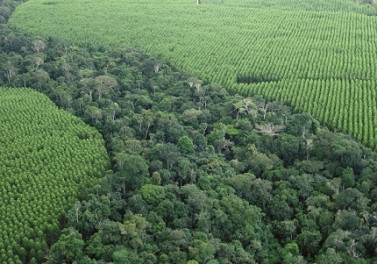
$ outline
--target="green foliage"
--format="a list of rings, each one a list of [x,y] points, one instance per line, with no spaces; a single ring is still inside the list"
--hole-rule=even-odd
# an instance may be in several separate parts
[[[0,174],[2,178],[0,184],[0,231],[0,244],[6,241],[10,260],[19,261],[41,262],[48,246],[46,240],[50,243],[58,236],[59,218],[62,214],[75,200],[79,192],[85,192],[85,188],[94,185],[108,166],[108,161],[102,138],[94,129],[87,126],[79,119],[64,111],[57,108],[47,97],[29,89],[13,88],[0,88]],[[73,256],[62,256],[62,250],[55,246],[56,251],[53,255],[60,259],[76,258],[78,254],[70,252]]]
[[[376,147],[375,113],[377,109],[375,86],[376,78],[375,56],[377,49],[370,41],[377,38],[377,8],[374,0],[320,0],[316,1],[302,0],[235,0],[203,0],[199,6],[192,0],[177,1],[165,0],[152,3],[148,0],[96,1],[57,0],[51,4],[46,0],[32,0],[19,7],[9,20],[11,25],[35,36],[60,37],[72,42],[95,47],[114,48],[126,43],[141,48],[154,55],[159,55],[179,69],[193,74],[207,82],[219,83],[231,91],[246,95],[260,94],[269,99],[278,100],[291,104],[296,110],[305,111],[327,126],[347,133],[366,145]],[[191,77],[187,82],[196,92],[195,96],[201,98],[200,110],[187,109],[186,121],[195,124],[207,100],[201,96],[204,90],[203,81]],[[98,78],[106,76],[106,71],[93,79],[97,81],[95,89],[100,99],[116,86],[115,82],[98,83]],[[17,57],[11,57],[2,63],[8,83],[12,82]],[[33,74],[39,77],[33,86],[44,88],[43,81],[49,77],[43,70],[37,69]],[[255,106],[254,111],[263,112],[266,119],[271,106],[262,103]],[[97,109],[92,106],[86,111],[95,121],[101,116]],[[133,82],[126,73],[118,82],[129,86]],[[164,98],[160,110],[166,110],[172,106],[169,98]],[[69,105],[69,100],[62,87],[60,97]],[[155,62],[152,69],[157,73],[161,71],[161,64]],[[43,60],[34,58],[33,63],[38,69]],[[32,47],[39,52],[43,47],[39,41]],[[152,86],[154,95],[159,86],[155,82]]]
[[[70,263],[77,259],[80,259],[83,255],[83,247],[85,243],[82,239],[81,234],[74,230],[64,230],[57,243],[52,246],[50,252],[50,263]]]
[[[123,249],[118,251],[117,251],[113,253],[114,264],[131,264],[131,261],[130,263],[129,258],[127,250]]]
[[[141,156],[137,155],[126,155],[124,158],[122,167],[117,176],[122,180],[122,187],[124,194],[126,190],[132,190],[139,189],[142,185],[146,183],[146,178],[148,171],[148,166],[145,160]]]
[[[165,192],[163,187],[149,184],[145,184],[147,185],[142,186],[140,190],[141,195],[144,200],[148,203],[152,204],[153,203],[157,203],[165,198]]]
[[[350,90],[357,81],[331,80],[328,85],[320,79],[295,81],[308,65],[322,65],[324,61],[318,41],[326,42],[327,38],[317,37],[310,42],[305,61],[290,55],[296,67],[284,69],[286,59],[280,45],[265,46],[271,57],[265,60],[275,64],[284,57],[279,66],[262,68],[248,65],[248,53],[228,63],[212,69],[214,79],[219,72],[225,80],[237,71],[230,70],[232,63],[247,64],[246,70],[275,72],[280,67],[285,80],[267,83],[263,74],[237,81],[254,81],[243,86],[259,86],[267,98],[230,95],[220,86],[175,71],[161,59],[151,58],[131,48],[78,47],[55,39],[32,39],[3,25],[0,29],[1,37],[0,50],[2,65],[11,66],[0,71],[0,83],[30,86],[45,93],[61,107],[67,109],[98,129],[103,134],[113,163],[111,168],[88,196],[84,194],[67,212],[62,222],[66,223],[73,235],[68,237],[65,232],[51,253],[76,263],[185,263],[192,261],[200,263],[321,263],[327,259],[336,263],[373,263],[376,259],[377,162],[375,154],[347,136],[321,129],[311,115],[305,113],[292,115],[289,107],[280,103],[267,101],[284,88],[280,98],[294,98],[297,105],[307,93],[314,95],[307,103],[319,101],[332,105],[332,111],[341,111],[340,104],[333,104],[326,92],[337,89],[333,96],[342,94],[349,99],[364,100],[362,90],[357,97],[336,86],[338,82]],[[322,22],[335,27],[329,38],[337,40],[339,33],[352,16],[355,25],[359,25],[359,14],[335,12],[305,12],[318,20],[316,27],[306,24],[302,12],[298,12],[299,19],[293,15],[307,1],[302,1],[294,11],[274,12],[276,19],[286,16],[290,22],[300,21],[294,31],[300,37],[321,28]],[[3,238],[0,242],[1,261],[7,263],[18,253],[20,259],[12,262],[27,262],[30,254],[41,253],[58,237],[46,235],[47,244],[31,239],[22,239],[22,246],[8,251],[8,233],[0,231]],[[207,43],[214,53],[211,57],[203,50],[206,61],[186,53],[186,46],[172,47],[174,41],[166,41],[172,56],[181,49],[185,51],[185,61],[188,68],[193,56],[199,62],[204,74],[219,50]],[[240,23],[234,23],[240,29],[252,19],[268,21],[270,9],[253,11]],[[187,7],[186,12],[168,26],[178,26],[181,18],[200,23]],[[214,25],[200,41],[205,43],[212,31],[215,39],[219,36]],[[26,233],[40,233],[38,222],[33,224]],[[188,43],[196,43],[197,39],[184,39],[184,27],[180,26],[180,37]],[[135,21],[144,17],[147,8],[135,13]],[[347,10],[362,13],[364,9],[351,4]],[[90,140],[90,133],[78,133],[79,140]],[[290,36],[289,40],[296,54],[301,49],[292,42],[296,37]],[[337,64],[331,68],[336,73],[343,61],[338,57]],[[207,23],[212,13],[207,8],[206,16],[200,16]],[[271,26],[280,28],[273,32],[281,32],[283,23],[276,23]],[[311,2],[309,6],[326,5],[324,1]],[[251,40],[251,44],[269,39],[259,37]],[[361,19],[367,24],[375,18],[366,16]],[[142,41],[148,31],[144,30],[136,41]],[[329,111],[324,111],[323,116],[329,119],[333,117]],[[332,72],[326,70],[319,74],[326,78]],[[64,246],[71,238],[75,248]],[[142,7],[143,0],[136,6],[130,4],[129,9]],[[58,227],[50,224],[47,230],[56,231]],[[227,7],[227,12],[217,12],[231,16],[231,8]],[[275,35],[271,40],[280,41],[283,36]],[[40,263],[42,259],[32,258],[29,262]],[[353,26],[347,29],[347,34],[354,34]],[[199,12],[208,5],[204,4],[195,9]],[[355,76],[361,73],[352,66]],[[269,4],[275,5],[283,0],[276,0]],[[330,59],[332,53],[331,48],[326,53]],[[308,26],[312,31],[300,32]],[[236,55],[238,44],[232,47]],[[63,255],[59,249],[69,249]],[[180,2],[177,10],[187,2]],[[344,10],[345,5],[335,2]],[[116,17],[118,9],[111,12]],[[76,10],[85,15],[86,10]],[[105,36],[111,36],[112,28]],[[170,30],[167,26],[158,30]],[[232,41],[232,33],[226,36]],[[308,46],[301,38],[302,46]],[[258,46],[248,45],[251,50]],[[307,54],[318,55],[315,59]],[[305,63],[305,68],[296,69]],[[362,120],[358,114],[356,120]]]
[[[192,141],[189,137],[185,136],[181,137],[180,137],[177,144],[179,149],[181,153],[188,154],[192,153],[194,150],[194,146]]]

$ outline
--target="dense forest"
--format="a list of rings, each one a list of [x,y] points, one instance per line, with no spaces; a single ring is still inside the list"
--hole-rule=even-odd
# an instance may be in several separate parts
[[[345,135],[328,131],[307,113],[293,113],[289,107],[279,102],[266,101],[263,97],[242,97],[236,94],[229,94],[222,86],[210,84],[175,70],[161,59],[152,58],[137,50],[126,46],[110,50],[76,46],[59,39],[30,37],[3,24],[0,28],[0,86],[29,87],[45,94],[60,107],[69,111],[97,129],[103,135],[113,165],[99,184],[92,186],[89,193],[84,192],[60,220],[62,230],[57,241],[47,241],[44,254],[33,259],[29,251],[21,256],[22,263],[136,263],[336,263],[372,263],[377,261],[377,174],[377,160],[374,152]],[[1,10],[12,10],[13,2],[2,2]],[[6,12],[1,12],[6,22]],[[2,263],[14,263],[5,259]]]

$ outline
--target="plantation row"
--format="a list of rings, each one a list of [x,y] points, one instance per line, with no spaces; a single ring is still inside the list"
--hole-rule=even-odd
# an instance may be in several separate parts
[[[92,186],[103,173],[108,165],[108,161],[100,134],[75,117],[59,109],[46,97],[31,90],[14,88],[0,88],[0,197],[1,201],[0,206],[0,263],[40,263],[46,254],[47,247],[59,233],[59,217],[75,200],[79,191],[84,187]]]
[[[117,1],[112,0],[104,2],[97,0],[89,2],[68,0],[56,0],[52,6],[47,0],[32,0],[19,7],[11,18],[10,23],[14,27],[36,35],[62,37],[72,42],[94,46],[114,47],[126,43],[143,49],[155,55],[160,55],[179,69],[190,73],[206,81],[220,84],[232,90],[241,91],[245,94],[265,94],[271,99],[281,99],[291,104],[297,109],[309,111],[314,117],[339,130],[347,132],[372,147],[376,146],[375,122],[373,112],[377,111],[375,104],[371,105],[364,102],[364,98],[374,98],[377,69],[377,26],[377,18],[359,10],[374,10],[372,6],[362,5],[356,2],[333,0],[325,2],[304,1],[296,6],[294,1],[282,10],[277,9],[288,1],[276,0],[271,2],[271,7],[253,8],[247,7],[259,7],[260,2],[256,0],[245,6],[245,0],[238,0],[229,5],[228,1],[218,4],[209,0],[198,6],[194,1],[179,1],[166,0],[153,3],[146,0],[136,1],[125,0]],[[352,97],[359,86],[363,88],[362,95],[359,100]],[[324,11],[328,5],[340,6],[338,12]],[[312,92],[317,101],[310,103],[308,89]],[[350,98],[337,93],[337,91],[349,94]],[[307,5],[315,7],[308,10]]]
[[[238,6],[254,8],[270,8],[282,10],[297,10],[320,11],[330,11],[337,12],[342,11],[363,13],[369,15],[377,15],[377,10],[376,6],[368,4],[369,0],[335,0],[331,1],[327,0],[305,1],[301,0],[276,0],[272,1],[258,0],[240,0],[236,1],[226,0],[204,0],[203,3],[206,4],[214,4],[230,6]]]

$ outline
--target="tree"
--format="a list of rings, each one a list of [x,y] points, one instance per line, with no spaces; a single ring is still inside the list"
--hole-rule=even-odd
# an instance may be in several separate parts
[[[259,111],[262,112],[263,118],[263,120],[266,120],[267,113],[270,111],[271,107],[271,103],[266,101],[263,97],[259,96],[256,96],[254,100],[256,101],[256,105],[257,105]]]
[[[313,175],[314,175],[320,172],[324,167],[324,163],[323,161],[313,160],[303,160],[305,161],[298,162],[296,163],[298,168],[303,172],[305,173],[309,173]]]
[[[348,167],[342,171],[342,182],[345,188],[354,187],[355,183],[355,177],[354,172],[352,168]]]
[[[231,186],[235,189],[237,195],[253,204],[253,199],[254,199],[253,195],[254,195],[251,190],[253,184],[253,180],[255,180],[255,175],[254,175],[250,173],[245,173],[247,174],[242,174],[234,176],[235,177],[227,178],[225,179],[225,183],[229,184]]]
[[[129,190],[131,191],[140,189],[141,186],[145,184],[147,179],[148,173],[148,165],[145,159],[138,155],[127,155],[123,163],[121,171],[119,173],[122,180],[123,178],[123,193],[125,196],[125,190]]]
[[[131,262],[129,260],[129,254],[127,250],[125,249],[120,249],[122,250],[115,251],[113,254],[113,256],[114,264],[131,264]]]
[[[359,170],[362,165],[362,155],[361,150],[358,144],[355,142],[342,137],[341,137],[336,140],[337,141],[332,142],[332,150],[334,155],[340,162],[343,167],[350,167],[356,170]]]
[[[360,171],[363,166],[362,156],[362,152],[358,144],[348,136],[340,134],[334,134],[328,131],[324,130],[320,130],[314,140],[314,153],[320,158],[324,158],[335,161],[340,163],[343,168],[350,167],[356,171]]]
[[[193,153],[194,150],[194,146],[192,140],[190,138],[186,136],[181,136],[183,137],[180,137],[177,144],[178,148],[179,149],[181,153],[185,154],[189,154]]]
[[[181,120],[183,120],[183,122],[189,125],[193,125],[191,126],[196,127],[199,125],[198,118],[199,117],[201,116],[203,112],[201,110],[193,109],[187,109],[189,110],[185,110],[181,116]]]
[[[155,74],[156,73],[158,73],[159,72],[161,67],[161,63],[159,61],[155,61],[153,66]]]
[[[5,6],[1,6],[0,9],[0,16],[4,17],[4,18],[8,19],[11,13],[11,9],[9,7]]]
[[[193,242],[193,246],[189,248],[189,253],[191,257],[196,259],[199,263],[209,263],[208,261],[213,258],[215,253],[216,253],[216,250],[212,244],[203,241],[197,240]]]
[[[261,125],[257,124],[256,123],[255,127],[259,133],[264,134],[262,135],[275,136],[279,134],[279,133],[285,129],[285,127],[280,125],[275,125],[271,123],[266,123]]]
[[[140,189],[140,193],[143,199],[149,204],[153,204],[157,205],[159,202],[165,198],[165,192],[163,187],[155,185],[149,184],[144,184]]]
[[[337,229],[337,230],[330,234],[325,241],[323,247],[323,249],[333,248],[334,249],[338,252],[345,251],[346,249],[346,244],[348,241],[351,234],[349,231],[345,231],[340,229]]]
[[[92,121],[96,121],[96,122],[100,119],[102,118],[102,113],[101,109],[97,108],[99,107],[93,106],[87,106],[85,110],[85,113],[91,117]]]
[[[97,92],[99,101],[101,99],[102,95],[107,94],[110,90],[118,85],[118,84],[115,78],[112,77],[107,75],[102,75],[95,77],[95,88]]]
[[[314,231],[304,230],[297,236],[296,240],[304,256],[315,256],[319,249],[319,245],[322,238],[321,234],[319,231],[315,230]]]
[[[350,209],[350,208],[358,210],[364,210],[367,206],[369,199],[365,198],[363,194],[359,191],[353,188],[349,188],[344,191],[339,193],[336,198],[335,203],[337,209]]]
[[[45,71],[41,69],[34,71],[32,73],[33,80],[32,85],[36,87],[40,93],[43,89],[42,88],[46,89],[50,80],[50,78],[49,74]]]
[[[272,182],[271,182],[267,180],[260,179],[256,179],[252,181],[251,187],[251,191],[252,195],[250,200],[249,201],[250,203],[258,206],[265,210],[268,202],[272,200]]]
[[[177,162],[179,157],[180,157],[180,153],[175,145],[171,143],[167,143],[165,144],[157,144],[154,149],[155,153],[153,154],[157,155],[156,159],[159,159],[165,162],[167,168],[170,169],[171,169],[173,165]]]
[[[37,51],[37,53],[45,50],[46,46],[46,45],[43,40],[39,40],[41,39],[37,40],[34,40],[32,43],[32,48],[36,53]]]
[[[304,175],[294,176],[291,177],[292,185],[296,187],[297,190],[298,188],[298,194],[301,199],[305,200],[310,196],[314,189],[313,184],[314,186],[314,180],[312,176],[313,175],[306,174],[302,174]]]
[[[288,118],[291,114],[291,109],[287,106],[282,103],[283,102],[279,102],[273,101],[275,102],[271,102],[270,105],[271,112],[273,112],[273,114],[279,117],[282,117],[284,121],[285,126],[286,125],[288,121]]]
[[[145,141],[148,137],[148,134],[151,127],[155,119],[154,117],[154,113],[150,110],[142,109],[142,123],[144,124],[145,130],[144,135],[144,139]]]
[[[194,83],[195,86],[197,90],[197,93],[200,93],[200,89],[203,82],[204,81],[202,81],[198,79],[196,79]],[[200,0],[197,0],[199,5],[200,1]]]
[[[134,139],[127,139],[125,142],[125,147],[126,151],[130,154],[139,155],[143,152],[143,148],[140,140]]]
[[[111,121],[114,122],[115,122],[116,115],[120,113],[121,110],[118,104],[116,103],[110,103],[110,104],[106,109],[107,113],[108,111],[108,116],[109,116]]]
[[[187,79],[187,82],[191,88],[194,84],[196,79],[192,77],[191,77]]]
[[[320,254],[316,259],[318,261],[316,261],[317,263],[330,264],[340,264],[344,263],[342,256],[338,253],[332,248],[328,248],[325,253]]]
[[[79,221],[79,211],[81,206],[80,202],[76,202],[74,205],[75,214],[76,222],[77,224]]]
[[[207,136],[208,142],[213,145],[216,149],[217,152],[221,153],[221,151],[230,147],[233,146],[233,142],[225,138],[227,127],[222,123],[220,122],[215,124],[212,131]]]
[[[296,160],[301,160],[305,158],[305,149],[303,140],[295,136],[287,134],[281,134],[277,139],[275,144],[277,144],[278,149],[278,153],[277,155],[283,159],[285,164],[291,164]]]
[[[136,250],[143,247],[143,243],[142,237],[145,236],[145,229],[147,228],[148,224],[147,220],[140,214],[134,214],[130,212],[125,214],[125,219],[123,223],[123,224],[118,223],[118,226],[121,234],[126,243],[126,245],[130,247],[135,250]]]
[[[269,214],[271,215],[272,219],[275,219],[280,221],[289,220],[291,219],[293,214],[293,210],[290,205],[286,202],[284,198],[280,196],[275,196],[268,205],[269,209]]]
[[[181,186],[188,182],[192,183],[196,181],[196,173],[197,167],[196,169],[196,164],[190,162],[190,160],[186,158],[182,157],[181,156],[178,160],[177,167],[177,173],[176,171],[177,177],[177,181],[180,186]]]
[[[38,56],[37,56],[35,57],[34,58],[34,63],[36,67],[36,70],[38,70],[40,65],[42,65],[44,62],[43,58]]]
[[[124,163],[126,160],[128,156],[126,153],[122,152],[121,153],[117,153],[114,155],[114,159],[116,162],[118,167],[121,168],[122,168]]]
[[[88,93],[90,98],[90,101],[93,101],[93,93],[95,85],[95,80],[92,78],[84,78],[80,80],[80,84],[82,84],[84,89],[82,90]]]
[[[345,230],[352,231],[358,228],[360,224],[360,219],[354,210],[339,210],[336,214],[333,226],[334,229],[340,229]]]
[[[248,166],[251,172],[258,176],[260,176],[277,167],[281,165],[281,160],[278,159],[276,155],[267,155],[263,153],[258,151],[254,151],[250,157],[245,161],[244,161]]]
[[[302,113],[304,114],[295,114],[291,116],[289,122],[288,120],[287,129],[287,133],[297,136],[300,136],[305,139],[310,132],[313,132],[312,126],[313,122],[313,119],[311,115],[307,113]]]
[[[288,243],[284,248],[280,250],[280,253],[283,259],[283,264],[289,264],[293,263],[300,264],[305,264],[307,263],[303,257],[300,253],[298,245],[294,242],[290,242],[292,243]]]
[[[8,83],[9,84],[11,84],[11,80],[12,81],[14,76],[16,76],[18,69],[15,67],[13,62],[9,60],[4,64],[3,63],[2,68],[5,72],[7,77]]]
[[[251,115],[252,117],[256,117],[257,115],[257,107],[253,100],[250,98],[244,98],[234,104],[234,107],[237,112],[237,118],[238,120],[239,116],[246,113],[247,115]]]
[[[207,207],[207,203],[208,199],[206,193],[201,190],[194,184],[188,184],[181,187],[181,191],[184,196],[185,200],[185,201],[191,208],[194,212],[198,212],[205,211]]]
[[[293,238],[293,237],[296,233],[297,228],[295,222],[290,220],[285,220],[283,221],[276,221],[276,231],[279,237],[283,239],[289,238],[291,241]]]
[[[50,258],[49,263],[70,263],[75,262],[80,260],[83,255],[83,251],[84,242],[80,233],[73,229],[64,229],[57,243],[52,246],[50,250]]]

